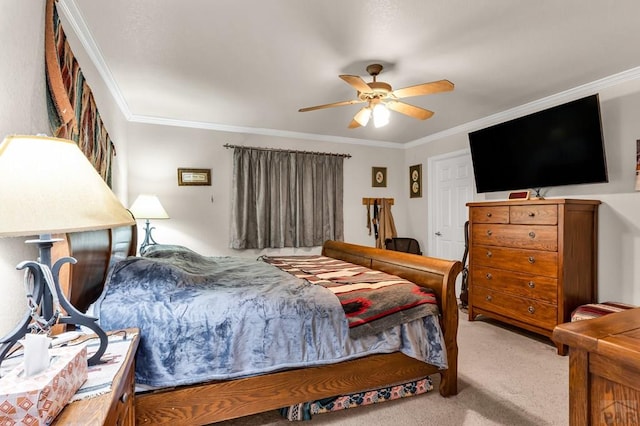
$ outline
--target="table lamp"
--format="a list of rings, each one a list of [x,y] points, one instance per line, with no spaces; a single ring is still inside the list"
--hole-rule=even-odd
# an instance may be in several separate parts
[[[130,211],[136,219],[146,219],[145,224],[145,238],[140,247],[141,252],[148,246],[152,244],[157,244],[151,235],[151,231],[156,228],[150,226],[150,219],[169,219],[169,216],[161,204],[157,196],[152,194],[140,194],[136,199],[129,209]]]
[[[0,146],[0,199],[2,203],[0,210],[0,237],[39,236],[38,239],[26,240],[30,244],[36,244],[39,250],[39,260],[18,263],[17,270],[25,269],[25,284],[27,288],[28,309],[21,323],[11,332],[0,340],[0,365],[13,346],[28,332],[49,333],[52,326],[57,323],[87,326],[100,337],[100,348],[88,361],[90,365],[99,363],[108,343],[106,334],[97,323],[97,319],[86,315],[75,309],[61,291],[58,276],[61,267],[66,263],[75,264],[76,260],[70,257],[60,258],[52,266],[51,249],[54,243],[62,239],[53,239],[51,234],[105,229],[134,224],[135,220],[117,198],[74,141],[43,136],[7,136]]]

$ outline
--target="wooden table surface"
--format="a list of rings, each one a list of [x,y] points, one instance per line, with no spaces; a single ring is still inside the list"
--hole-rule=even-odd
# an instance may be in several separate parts
[[[132,340],[125,358],[112,383],[112,391],[107,394],[70,403],[59,413],[52,424],[57,425],[105,425],[108,416],[118,402],[128,375],[133,364],[140,337],[138,329],[130,328],[132,329],[126,329],[127,335],[136,334]]]
[[[572,347],[585,350],[590,352],[612,357],[623,363],[628,363],[640,365],[640,308],[636,308],[625,311],[608,315],[598,318],[562,324],[556,327],[553,334],[553,339]]]
[[[569,346],[570,353],[569,390],[569,420],[571,426],[582,426],[606,424],[640,424],[640,307],[592,319],[558,325],[554,330],[553,339]]]

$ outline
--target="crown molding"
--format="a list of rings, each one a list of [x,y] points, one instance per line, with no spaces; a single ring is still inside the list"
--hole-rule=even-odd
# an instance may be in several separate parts
[[[90,32],[74,0],[57,0],[58,9],[65,17],[96,68],[125,118],[128,122],[182,127],[239,133],[254,134],[319,141],[399,149],[409,149],[451,136],[480,129],[529,114],[583,97],[591,95],[609,87],[640,78],[640,67],[634,68],[573,88],[523,105],[451,128],[437,133],[405,143],[398,143],[387,141],[379,141],[272,129],[235,126],[206,122],[172,119],[132,114],[124,97]]]
[[[131,115],[130,122],[168,126],[181,127],[238,133],[253,134],[299,139],[367,146],[402,149],[402,145],[394,142],[370,140],[309,133],[288,131],[265,128],[260,128],[228,125],[198,121],[182,120],[140,115]]]
[[[636,67],[571,89],[498,113],[451,128],[404,144],[403,147],[407,149],[412,148],[432,142],[447,137],[477,130],[530,114],[577,99],[595,94],[604,89],[626,82],[640,78],[640,67]]]
[[[132,116],[129,107],[112,74],[99,48],[95,42],[74,0],[58,0],[56,4],[58,10],[66,19],[68,23],[84,48],[90,59],[93,63],[126,120],[130,121]]]
[[[402,144],[386,141],[381,141],[297,132],[273,129],[226,125],[216,123],[185,120],[170,119],[159,117],[132,114],[126,101],[90,31],[85,22],[83,17],[74,0],[58,0],[57,5],[59,11],[66,19],[96,68],[125,118],[129,122],[201,129],[238,133],[255,134],[291,138],[328,142],[389,148],[402,149]]]

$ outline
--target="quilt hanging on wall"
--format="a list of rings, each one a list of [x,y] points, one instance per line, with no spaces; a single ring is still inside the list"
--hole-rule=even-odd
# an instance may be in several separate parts
[[[98,111],[92,92],[86,81],[64,33],[55,5],[55,0],[47,0],[46,5],[45,30],[45,62],[47,89],[47,101],[48,113],[51,130],[54,136],[75,141],[108,185],[111,187],[111,167],[112,159],[115,154],[115,149]]]

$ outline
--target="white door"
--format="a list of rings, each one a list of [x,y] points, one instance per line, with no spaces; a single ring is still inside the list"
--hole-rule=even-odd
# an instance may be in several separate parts
[[[429,256],[457,260],[462,260],[465,244],[464,225],[468,217],[468,210],[466,203],[472,201],[474,196],[474,184],[473,171],[470,153],[468,149],[430,158],[428,162],[429,175],[428,196],[428,231]],[[461,277],[458,278],[456,295],[460,295]]]

